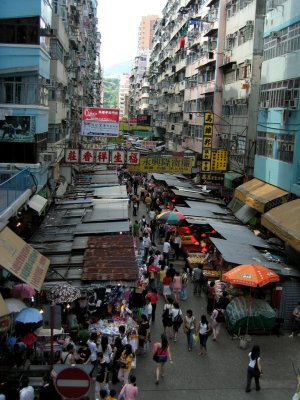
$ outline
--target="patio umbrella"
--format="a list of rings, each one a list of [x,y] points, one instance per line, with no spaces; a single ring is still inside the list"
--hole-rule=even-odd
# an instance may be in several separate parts
[[[11,296],[17,299],[24,300],[22,299],[30,298],[35,295],[35,289],[34,289],[30,286],[28,284],[22,283],[23,284],[18,284],[13,287],[11,291]]]
[[[157,221],[164,223],[167,223],[173,225],[181,225],[185,220],[185,216],[181,213],[177,211],[164,211],[161,213],[156,217]]]
[[[63,283],[57,285],[50,289],[47,296],[48,300],[52,301],[57,304],[58,303],[63,303],[72,302],[81,297],[81,293],[80,290],[74,287],[67,283]]]
[[[26,308],[20,311],[17,315],[15,319],[16,324],[17,323],[28,324],[36,324],[40,323],[43,319],[43,317],[39,310],[29,307],[31,308]]]
[[[18,299],[13,298],[9,298],[5,300],[5,303],[8,309],[9,313],[17,313],[21,311],[23,309],[27,308],[27,307],[24,302]]]
[[[221,279],[225,282],[247,286],[254,287],[260,286],[260,287],[272,282],[277,282],[281,279],[277,274],[268,268],[262,266],[251,264],[243,264],[245,265],[240,265],[223,274]]]

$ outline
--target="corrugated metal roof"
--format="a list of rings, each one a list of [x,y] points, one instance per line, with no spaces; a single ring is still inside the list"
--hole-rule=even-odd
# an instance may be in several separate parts
[[[81,279],[84,281],[136,281],[138,276],[138,269],[135,257],[132,235],[117,235],[115,236],[89,237],[88,246],[84,254],[83,273]]]

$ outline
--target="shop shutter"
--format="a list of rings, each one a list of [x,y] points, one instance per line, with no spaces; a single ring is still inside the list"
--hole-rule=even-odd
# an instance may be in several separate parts
[[[294,309],[298,303],[300,298],[300,281],[294,280],[286,281],[282,283],[283,292],[282,295],[282,299],[280,308],[279,313],[279,317],[284,319],[284,323],[283,327],[286,329],[291,329],[293,320],[292,313]]]

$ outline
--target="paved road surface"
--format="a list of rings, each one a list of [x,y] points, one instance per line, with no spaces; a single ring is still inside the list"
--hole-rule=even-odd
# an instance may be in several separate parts
[[[155,386],[155,376],[154,371],[155,365],[150,352],[145,356],[138,356],[136,373],[138,386],[140,390],[139,399],[144,400],[181,400],[185,399],[198,400],[241,400],[254,398],[258,400],[286,400],[291,399],[296,387],[296,381],[292,366],[293,361],[300,369],[300,338],[289,338],[287,332],[281,337],[265,335],[252,336],[252,343],[260,345],[262,362],[264,373],[261,383],[261,392],[256,392],[253,387],[251,393],[245,393],[246,375],[249,350],[242,350],[238,348],[238,341],[232,339],[223,326],[218,342],[208,341],[208,354],[204,357],[198,356],[198,347],[191,352],[187,351],[185,334],[180,330],[177,343],[171,342],[171,350],[174,363],[166,365],[166,375],[159,384]],[[188,299],[180,304],[183,312],[191,307],[198,321],[202,313],[206,313],[206,299],[193,296],[190,284]],[[157,320],[151,328],[152,343],[158,340],[163,330],[161,319],[163,299],[160,298],[157,311]],[[141,204],[137,219],[146,214],[145,207]],[[133,222],[136,218],[132,216],[132,209],[129,211]]]

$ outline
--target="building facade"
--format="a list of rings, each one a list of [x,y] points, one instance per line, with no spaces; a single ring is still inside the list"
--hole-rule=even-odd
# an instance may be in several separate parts
[[[119,91],[118,100],[118,105],[120,112],[120,117],[124,116],[128,116],[128,100],[130,84],[130,74],[122,74],[120,77]]]
[[[254,173],[255,177],[296,195],[300,197],[300,120],[299,99],[300,73],[299,69],[300,61],[300,10],[298,0],[280,0],[272,1],[268,0],[266,6],[266,18],[264,30],[264,60],[262,64],[261,75],[259,107],[257,129],[257,143]]]
[[[138,33],[138,51],[143,51],[143,50],[151,48],[151,44],[153,37],[153,28],[154,24],[158,17],[157,15],[146,15],[148,16],[143,16],[140,23]]]

